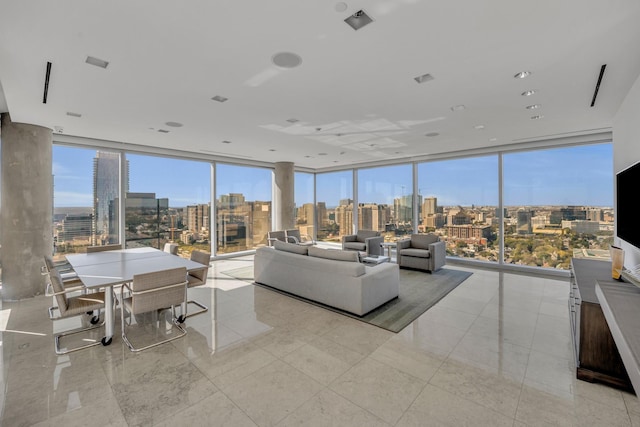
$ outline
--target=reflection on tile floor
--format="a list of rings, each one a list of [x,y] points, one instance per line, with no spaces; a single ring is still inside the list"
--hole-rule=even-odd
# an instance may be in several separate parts
[[[187,336],[140,353],[131,353],[119,337],[119,315],[113,343],[62,356],[54,354],[52,333],[79,325],[79,319],[51,322],[45,312],[52,298],[40,297],[1,305],[0,397],[3,426],[94,425],[134,426],[143,425],[313,426],[536,425],[640,425],[640,403],[635,395],[575,379],[567,310],[568,286],[566,281],[473,269],[473,275],[398,335],[227,276],[223,272],[252,264],[252,256],[212,262],[207,287],[189,289],[190,298],[205,303],[211,310],[186,321]],[[166,322],[158,322],[162,327],[155,332],[161,335],[170,332]],[[88,333],[79,339],[100,339],[99,334]]]

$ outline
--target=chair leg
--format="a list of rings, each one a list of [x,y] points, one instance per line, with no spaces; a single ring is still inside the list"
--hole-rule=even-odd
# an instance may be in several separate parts
[[[135,347],[129,340],[126,335],[124,317],[124,303],[121,309],[121,324],[122,338],[132,352],[137,352],[152,348],[157,346],[174,340],[182,337],[188,333],[180,324],[178,320],[175,315],[175,307],[173,306],[171,307],[172,313],[172,323],[181,333],[173,337],[160,341],[154,343],[143,347]]]
[[[208,311],[208,307],[201,303],[197,301],[193,300],[189,300],[188,302],[187,300],[187,305],[190,303],[195,305],[201,308],[200,310],[193,312],[191,312],[187,311],[184,315],[185,319],[196,315],[204,313]]]
[[[104,324],[104,320],[101,323],[90,326],[92,327],[83,328],[61,333],[54,335],[54,348],[57,355],[62,355],[77,351],[98,345],[102,344],[100,339],[94,342],[67,350],[62,350],[60,346],[60,342],[63,337],[73,335],[78,333],[83,332],[102,327]],[[51,307],[50,310],[51,313]]]

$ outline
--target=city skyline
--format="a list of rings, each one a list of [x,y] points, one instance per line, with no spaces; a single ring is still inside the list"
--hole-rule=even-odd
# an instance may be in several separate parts
[[[504,154],[504,206],[571,206],[575,205],[613,207],[613,173],[611,144],[597,144],[585,146]],[[421,197],[437,197],[441,205],[474,205],[497,206],[497,156],[485,156],[443,161],[436,161],[419,164],[418,190]],[[211,163],[149,156],[129,154],[130,172],[129,183],[131,192],[155,192],[159,197],[168,198],[172,207],[178,208],[194,204],[209,203]],[[93,207],[92,167],[97,150],[54,146],[53,166],[55,207]],[[360,203],[392,204],[395,198],[411,194],[412,183],[411,164],[375,168],[358,169]],[[217,164],[217,194],[242,193],[247,200],[271,201],[271,169]],[[325,201],[327,208],[338,206],[340,199],[353,198],[351,180],[352,170],[317,175],[317,201]],[[312,201],[312,179],[304,179],[295,186],[296,207]],[[300,178],[308,174],[295,173]]]

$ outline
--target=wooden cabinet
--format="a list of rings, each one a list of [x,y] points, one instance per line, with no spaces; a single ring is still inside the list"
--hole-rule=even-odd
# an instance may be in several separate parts
[[[595,292],[596,281],[611,281],[611,263],[606,261],[573,258],[572,263],[572,270],[569,303],[570,317],[576,364],[576,378],[587,381],[603,383],[615,387],[633,392],[632,386],[615,343],[608,326]]]

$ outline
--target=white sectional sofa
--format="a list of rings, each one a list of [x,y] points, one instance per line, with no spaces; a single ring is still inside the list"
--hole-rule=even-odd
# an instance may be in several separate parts
[[[373,266],[364,265],[358,261],[358,253],[353,251],[345,251],[302,246],[283,242],[274,242],[274,246],[270,248],[266,247],[257,249],[254,260],[254,280],[259,283],[311,300],[361,316],[398,296],[399,284],[399,266],[394,263],[384,263]]]

